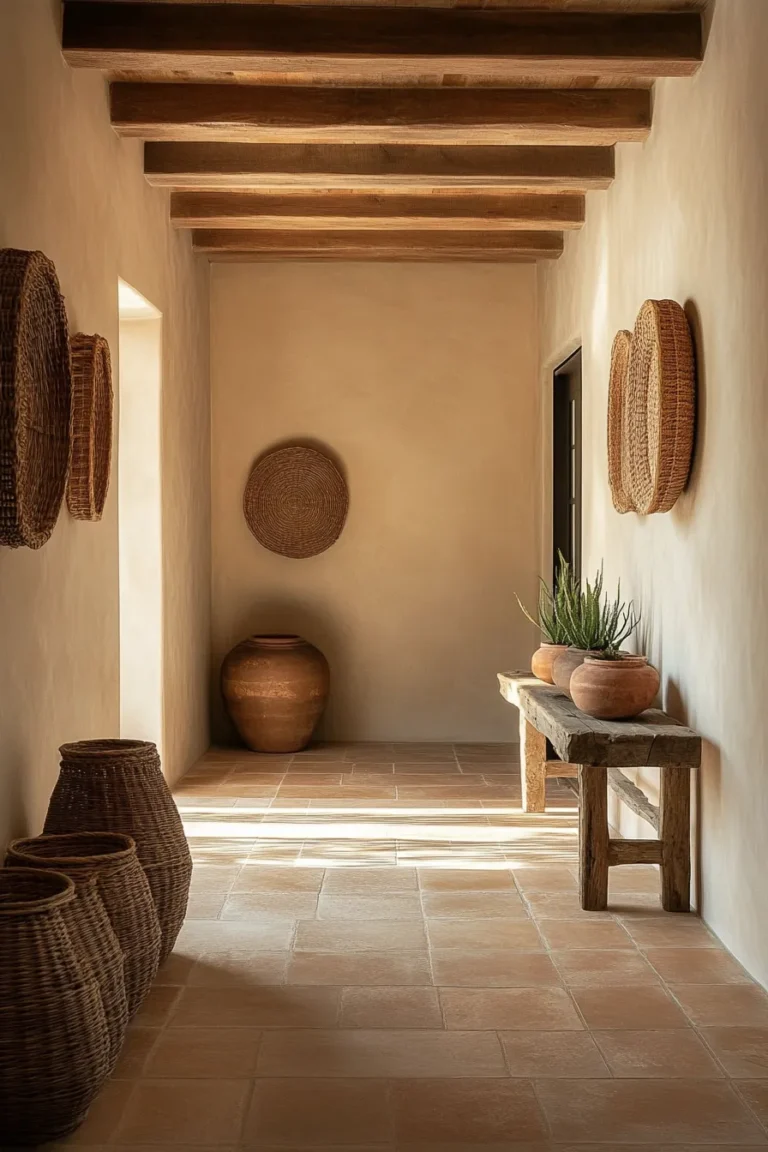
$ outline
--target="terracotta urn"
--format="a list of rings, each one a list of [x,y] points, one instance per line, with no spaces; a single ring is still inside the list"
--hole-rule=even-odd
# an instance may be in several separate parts
[[[559,655],[567,651],[567,645],[561,645],[543,642],[531,658],[531,669],[534,676],[546,683],[553,684],[553,665]]]
[[[574,647],[568,647],[555,658],[553,665],[553,683],[564,692],[567,696],[571,697],[570,683],[573,672],[582,664],[589,653],[585,650]]]
[[[660,679],[658,671],[648,663],[646,657],[626,654],[610,660],[587,655],[583,662],[574,672],[571,679],[571,696],[578,708],[596,718],[609,720],[630,719],[637,716],[652,705],[659,689]]]
[[[254,635],[241,642],[224,659],[221,674],[221,687],[227,711],[244,743],[254,751],[269,753],[296,752],[306,747],[325,708],[330,684],[329,666],[324,655],[306,640],[294,635]]]

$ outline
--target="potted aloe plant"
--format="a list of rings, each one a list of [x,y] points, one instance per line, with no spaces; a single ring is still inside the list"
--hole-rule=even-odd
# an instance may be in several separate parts
[[[569,565],[560,552],[557,576],[552,589],[542,578],[540,584],[536,620],[516,595],[518,604],[527,619],[537,627],[544,638],[531,659],[531,670],[536,677],[547,683],[553,684],[553,665],[557,658],[567,651],[572,639],[565,622],[564,605],[566,595],[573,594],[573,578]]]

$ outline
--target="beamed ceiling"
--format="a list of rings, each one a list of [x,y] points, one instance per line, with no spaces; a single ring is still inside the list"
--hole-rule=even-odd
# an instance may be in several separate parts
[[[558,258],[565,231],[582,226],[587,192],[608,187],[614,175],[614,144],[644,141],[652,127],[652,82],[659,77],[690,77],[700,66],[703,49],[699,0],[535,0],[513,0],[484,7],[404,4],[296,4],[111,0],[65,0],[62,50],[71,66],[100,69],[109,76],[112,124],[119,134],[144,139],[146,179],[171,190],[170,215],[175,226],[192,230],[194,247],[214,259],[307,259],[527,261]]]

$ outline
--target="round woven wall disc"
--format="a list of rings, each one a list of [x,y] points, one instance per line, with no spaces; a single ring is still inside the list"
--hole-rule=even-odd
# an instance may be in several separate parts
[[[67,489],[67,504],[72,516],[80,520],[97,521],[101,519],[109,485],[111,462],[113,400],[110,351],[106,339],[98,335],[86,335],[81,333],[74,336],[71,341],[73,387],[72,404],[72,449],[70,471]]]
[[[634,507],[628,490],[629,476],[629,461],[626,445],[625,425],[626,421],[626,402],[628,382],[628,372],[631,350],[632,334],[626,330],[620,330],[614,339],[611,352],[611,363],[609,384],[607,433],[609,482],[614,508],[621,513],[632,511]]]
[[[348,507],[348,493],[345,481],[335,464],[324,454],[314,449],[299,446],[277,449],[264,457],[253,467],[244,494],[244,514],[251,531],[258,541],[272,552],[295,558],[306,558],[323,552],[337,540],[344,526]]]
[[[57,520],[65,492],[70,453],[71,369],[67,316],[53,263],[42,252],[7,249],[0,250],[0,545],[39,548],[47,541]]]
[[[635,508],[641,514],[670,511],[684,488],[690,471],[693,442],[695,411],[695,367],[693,343],[687,319],[681,306],[672,300],[648,300],[641,307],[634,329],[630,362],[626,426],[629,451],[629,492]]]

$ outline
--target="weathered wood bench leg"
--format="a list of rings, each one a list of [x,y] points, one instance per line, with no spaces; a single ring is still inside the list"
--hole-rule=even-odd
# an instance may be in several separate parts
[[[690,768],[686,766],[667,766],[661,770],[660,791],[660,837],[662,846],[661,880],[663,910],[673,912],[689,912],[690,906]]]
[[[578,771],[580,797],[579,820],[579,855],[580,899],[582,908],[591,911],[606,910],[608,898],[609,845],[607,768],[579,764]]]
[[[546,797],[546,738],[531,725],[521,711],[520,716],[520,746],[522,793],[522,803],[523,811],[529,813],[541,813],[545,811]]]

